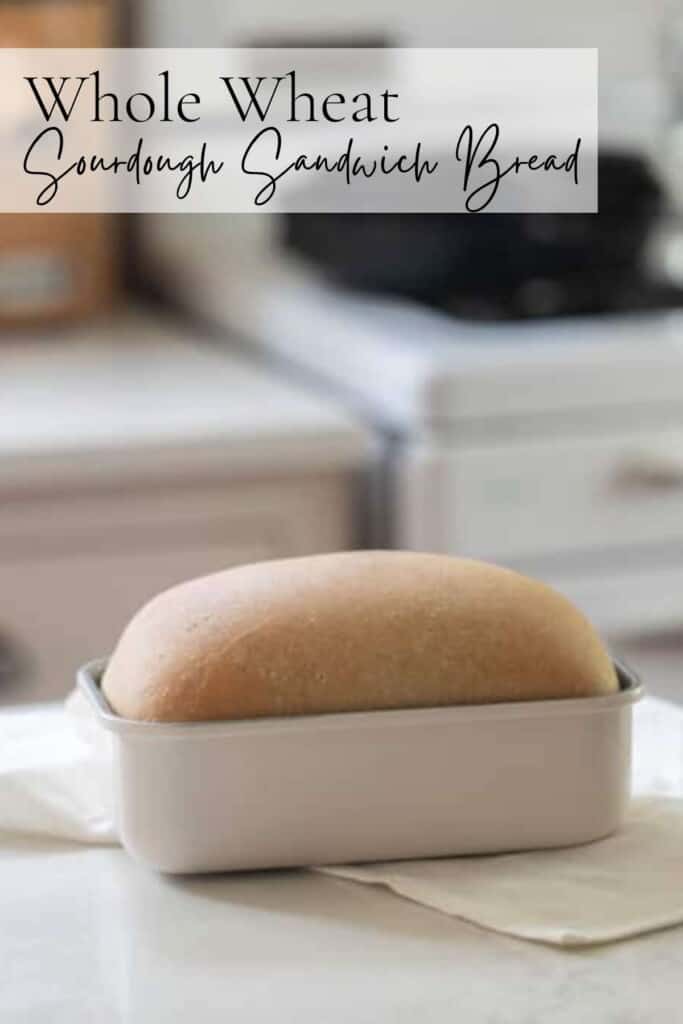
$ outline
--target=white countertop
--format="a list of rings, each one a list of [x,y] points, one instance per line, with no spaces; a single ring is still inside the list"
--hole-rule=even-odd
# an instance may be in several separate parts
[[[107,469],[133,467],[143,459],[151,470],[192,465],[212,455],[227,469],[247,465],[250,470],[286,466],[292,463],[357,465],[368,451],[368,435],[340,405],[282,378],[254,360],[208,343],[202,332],[162,315],[138,310],[126,310],[94,325],[45,334],[3,337],[0,347],[0,483],[28,480],[37,472],[43,477],[47,463],[59,474],[87,476]]]
[[[162,878],[135,864],[119,849],[82,849],[69,844],[40,845],[18,842],[0,845],[0,1018],[4,1024],[192,1024],[272,1022],[279,1024],[453,1024],[570,1024],[613,1021],[619,1024],[670,1024],[681,1019],[681,970],[683,966],[683,927],[588,951],[569,953],[495,935],[377,890],[307,873],[276,873],[184,879]]]
[[[292,1024],[453,1024],[592,1024],[672,1024],[682,1018],[683,926],[606,946],[568,951],[505,937],[404,900],[384,890],[305,872],[277,872],[197,877],[163,877],[135,863],[120,848],[24,838],[0,835],[0,1021],[5,1024],[220,1024],[229,1021]],[[652,703],[640,716],[636,781],[656,780],[671,792],[683,792],[683,714]],[[25,769],[40,752],[20,745],[19,716],[11,710],[0,715],[5,740],[0,751],[0,768],[4,773],[20,762]],[[63,723],[58,709],[30,711],[59,762]]]

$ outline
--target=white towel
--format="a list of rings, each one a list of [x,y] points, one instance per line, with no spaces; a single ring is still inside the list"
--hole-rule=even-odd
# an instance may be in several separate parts
[[[0,714],[0,845],[3,833],[46,838],[55,838],[91,844],[112,844],[118,842],[113,825],[109,737],[101,731],[96,736],[90,732],[92,724],[78,694],[74,694],[68,701],[68,714],[61,707],[51,706],[6,711]]]
[[[609,942],[683,922],[683,799],[643,797],[634,800],[627,823],[617,834],[602,841],[566,849],[502,855],[411,861],[318,869],[359,882],[384,885],[393,892],[434,909],[513,936],[563,946],[583,946]]]
[[[391,891],[440,911],[510,935],[565,947],[605,943],[683,922],[683,710],[656,700],[646,700],[634,709],[634,798],[626,825],[619,833],[599,842],[564,850],[317,869],[359,882],[384,885]],[[69,715],[58,708],[8,712],[0,715],[0,834],[16,833],[96,844],[116,842],[111,813],[108,739],[93,724],[77,695],[68,701]]]

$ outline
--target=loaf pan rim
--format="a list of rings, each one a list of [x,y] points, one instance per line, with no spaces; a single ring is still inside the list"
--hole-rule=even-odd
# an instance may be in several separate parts
[[[340,712],[291,716],[265,716],[251,719],[231,720],[227,719],[183,722],[163,722],[132,720],[118,715],[110,707],[101,689],[100,683],[108,658],[91,660],[77,671],[77,686],[95,712],[102,726],[110,732],[135,738],[176,740],[201,735],[207,738],[252,732],[264,734],[287,731],[329,730],[388,727],[408,727],[419,721],[424,724],[447,726],[457,721],[497,720],[519,718],[573,717],[577,715],[606,713],[637,703],[644,695],[644,688],[638,675],[621,661],[612,659],[621,685],[618,693],[601,696],[423,707]]]

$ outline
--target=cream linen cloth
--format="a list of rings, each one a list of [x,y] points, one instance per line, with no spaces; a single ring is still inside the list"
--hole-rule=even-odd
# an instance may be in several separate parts
[[[509,935],[565,947],[582,946],[613,941],[683,922],[683,709],[648,698],[634,709],[634,799],[626,825],[618,834],[599,842],[564,850],[324,868],[318,870],[355,881],[385,886],[395,893],[445,913]],[[0,714],[0,845],[11,833],[97,844],[117,842],[112,822],[108,741],[90,717],[87,707],[76,693],[67,701],[67,715],[59,708],[10,711]]]
[[[75,692],[67,702],[67,714],[62,707],[46,706],[0,712],[0,846],[8,834],[68,840],[90,844],[116,844],[118,840],[113,826],[109,735],[99,731],[80,695]]]

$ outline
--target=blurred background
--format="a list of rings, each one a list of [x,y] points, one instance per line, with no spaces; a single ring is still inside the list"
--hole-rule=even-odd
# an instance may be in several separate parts
[[[349,0],[342,6],[303,0],[137,0],[133,6],[99,0],[0,0],[1,46],[598,46],[601,54],[599,215],[369,216],[0,216],[0,703],[56,699],[68,692],[78,664],[109,652],[126,620],[147,597],[182,579],[247,561],[369,545],[413,548],[489,559],[547,579],[580,605],[656,692],[683,699],[683,0],[515,0],[421,0]]]

